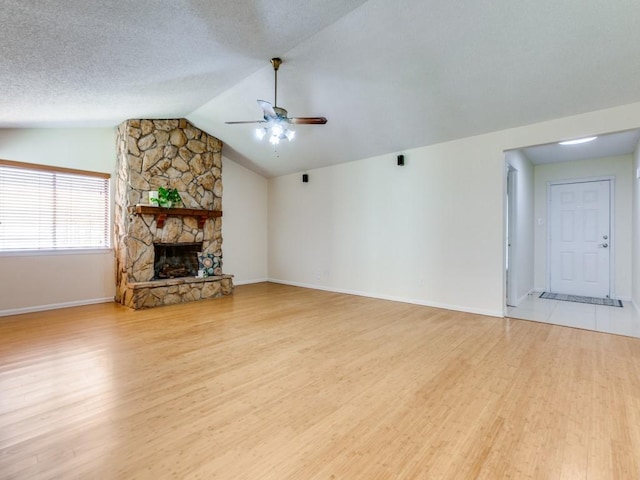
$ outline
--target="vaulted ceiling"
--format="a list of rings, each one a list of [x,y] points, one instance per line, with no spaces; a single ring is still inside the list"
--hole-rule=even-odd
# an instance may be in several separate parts
[[[640,101],[640,3],[636,0],[539,0],[533,3],[502,0],[447,1],[443,0],[236,0],[175,0],[167,3],[154,0],[68,0],[64,2],[42,2],[34,0],[5,0],[0,11],[0,127],[82,127],[113,126],[128,118],[187,118],[225,143],[225,155],[268,177],[384,154],[398,153],[410,148],[589,111]],[[255,140],[252,125],[226,125],[224,121],[259,119],[262,114],[256,99],[273,100],[273,72],[268,60],[277,55],[284,60],[278,79],[278,105],[286,108],[291,116],[326,116],[326,126],[296,126],[296,141],[274,146]]]

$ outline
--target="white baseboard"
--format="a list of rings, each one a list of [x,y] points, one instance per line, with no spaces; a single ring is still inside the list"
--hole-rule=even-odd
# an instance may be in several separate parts
[[[233,282],[234,286],[244,285],[251,284],[267,282],[270,280],[267,278],[260,278],[262,279],[242,280],[235,280],[234,278]]]
[[[335,288],[324,286],[295,282],[291,282],[273,278],[267,279],[270,282],[293,286],[346,294],[393,301],[443,309],[483,315],[495,317],[503,317],[503,311],[470,308],[465,306],[447,304],[436,302],[432,302],[416,299],[384,295],[377,295],[366,292]]]
[[[53,304],[32,306],[5,310],[0,310],[0,317],[14,315],[59,309],[94,304],[115,302],[113,297],[90,299],[78,301]]]
[[[537,292],[538,291],[534,288],[532,288],[532,289],[517,299],[517,304],[519,305],[529,296]]]

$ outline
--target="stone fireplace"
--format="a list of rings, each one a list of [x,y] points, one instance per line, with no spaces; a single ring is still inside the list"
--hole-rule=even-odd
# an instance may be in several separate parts
[[[117,129],[117,168],[115,209],[116,263],[116,301],[132,308],[137,309],[180,303],[231,294],[233,290],[232,276],[223,274],[220,266],[212,277],[197,278],[198,251],[222,259],[222,143],[214,137],[196,128],[184,119],[169,120],[126,120]],[[149,191],[156,191],[158,187],[177,188],[184,204],[178,208],[166,209],[149,205]]]

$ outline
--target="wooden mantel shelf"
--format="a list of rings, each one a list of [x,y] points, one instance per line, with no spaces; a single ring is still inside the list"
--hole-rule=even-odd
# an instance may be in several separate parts
[[[165,208],[148,205],[143,205],[139,204],[135,206],[135,213],[140,214],[144,214],[155,215],[156,219],[156,225],[159,229],[163,227],[168,215],[177,216],[193,216],[198,218],[198,228],[203,228],[205,221],[210,218],[222,217],[222,211],[218,210],[209,210],[189,208]]]

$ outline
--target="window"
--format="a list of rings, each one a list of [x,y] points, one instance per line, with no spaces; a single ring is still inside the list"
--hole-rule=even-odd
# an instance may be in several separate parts
[[[0,160],[0,251],[35,250],[97,249],[110,247],[110,223],[109,174],[98,173]]]

